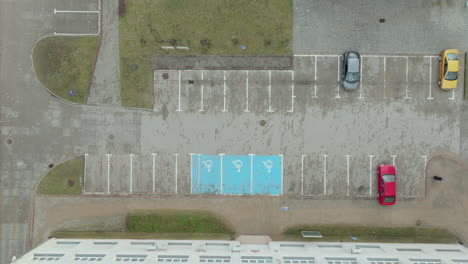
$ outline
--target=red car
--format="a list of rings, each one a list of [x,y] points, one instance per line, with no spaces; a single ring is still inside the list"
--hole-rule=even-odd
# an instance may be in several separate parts
[[[396,171],[394,166],[390,164],[381,164],[378,168],[378,187],[379,201],[381,205],[391,205],[395,204],[396,198]]]

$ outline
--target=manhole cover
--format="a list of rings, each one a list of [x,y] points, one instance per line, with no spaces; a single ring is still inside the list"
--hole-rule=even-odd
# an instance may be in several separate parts
[[[54,166],[53,162],[52,164],[51,162],[48,166],[49,169],[53,168]]]
[[[379,18],[379,23],[385,23],[385,19],[381,18],[380,20]]]
[[[260,122],[260,126],[265,126],[267,122],[265,121],[267,120],[261,120]]]
[[[132,67],[133,70],[137,70],[139,67],[139,65],[137,64],[133,64]]]
[[[162,76],[163,79],[166,80],[169,78],[169,74],[167,73],[163,73]]]
[[[9,146],[10,145],[13,143],[12,139],[7,139],[6,142]]]

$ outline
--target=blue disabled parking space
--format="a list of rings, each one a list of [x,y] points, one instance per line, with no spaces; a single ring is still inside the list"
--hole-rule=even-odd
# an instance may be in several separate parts
[[[193,155],[192,158],[192,193],[220,193],[221,189],[221,170],[220,172],[221,165],[220,156],[216,155]]]
[[[252,194],[263,195],[278,195],[282,194],[282,160],[281,156],[254,156],[253,171],[253,187]]]
[[[197,194],[206,193],[219,194],[242,195],[252,194],[253,195],[282,195],[282,183],[283,171],[282,156],[278,155],[270,156],[246,155],[192,155],[192,193]]]
[[[251,192],[251,156],[228,155],[223,157],[223,193],[226,194],[239,194],[237,195],[250,194]]]

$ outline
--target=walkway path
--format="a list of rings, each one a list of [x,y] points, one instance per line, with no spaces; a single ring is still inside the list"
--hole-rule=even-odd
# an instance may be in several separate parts
[[[120,87],[119,40],[119,29],[118,0],[109,0],[107,1],[103,1],[102,20],[102,38],[98,57],[94,73],[93,80],[88,99],[88,104],[101,104],[121,106]]]

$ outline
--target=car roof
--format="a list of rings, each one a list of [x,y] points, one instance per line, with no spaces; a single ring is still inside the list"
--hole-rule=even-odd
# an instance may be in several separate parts
[[[348,57],[348,72],[359,72],[359,59],[357,58]]]

